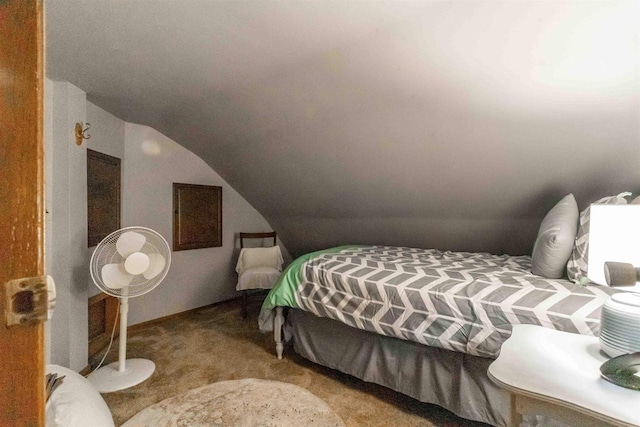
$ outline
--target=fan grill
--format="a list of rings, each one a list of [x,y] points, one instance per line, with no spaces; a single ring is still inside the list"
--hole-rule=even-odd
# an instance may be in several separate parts
[[[98,288],[109,295],[117,297],[132,297],[142,295],[154,289],[164,278],[169,270],[171,254],[169,245],[161,235],[153,230],[143,227],[130,227],[118,230],[105,237],[97,246],[92,256],[90,264],[90,271],[92,279]],[[121,235],[129,231],[133,231],[144,236],[146,241],[140,251],[148,255],[156,253],[162,255],[165,259],[165,265],[162,271],[157,275],[151,279],[147,279],[142,275],[135,276],[129,285],[122,288],[112,288],[106,285],[101,274],[104,265],[124,262],[124,258],[118,253],[116,246],[116,242]]]

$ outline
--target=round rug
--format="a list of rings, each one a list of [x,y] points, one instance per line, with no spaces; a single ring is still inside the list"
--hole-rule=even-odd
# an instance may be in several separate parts
[[[262,426],[295,426],[344,427],[342,420],[326,403],[305,389],[295,385],[281,382],[255,379],[238,380],[217,382],[162,401],[146,408],[127,421],[122,427],[160,427],[235,426],[239,427]]]

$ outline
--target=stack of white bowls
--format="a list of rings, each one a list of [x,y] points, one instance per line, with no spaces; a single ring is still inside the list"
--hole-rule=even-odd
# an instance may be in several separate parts
[[[621,355],[640,351],[640,293],[621,293],[615,294],[604,304],[601,315],[600,336],[601,349],[609,356],[614,357]]]

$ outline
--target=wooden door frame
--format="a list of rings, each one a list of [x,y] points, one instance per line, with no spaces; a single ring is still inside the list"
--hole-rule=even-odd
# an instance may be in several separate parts
[[[7,327],[5,317],[5,283],[10,280],[44,275],[44,205],[43,82],[43,0],[1,0],[0,5],[0,113],[0,169],[3,183],[0,187],[0,234],[3,239],[0,250],[0,426],[44,426],[45,387],[44,376],[44,328],[42,322]]]

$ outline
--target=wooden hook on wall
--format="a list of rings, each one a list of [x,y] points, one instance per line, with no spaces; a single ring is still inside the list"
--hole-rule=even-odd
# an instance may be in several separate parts
[[[90,123],[86,123],[86,128],[83,129],[83,125],[81,122],[77,122],[75,126],[75,135],[76,143],[79,147],[81,145],[83,140],[86,139],[90,139],[92,136],[86,133],[90,128],[91,127]]]

